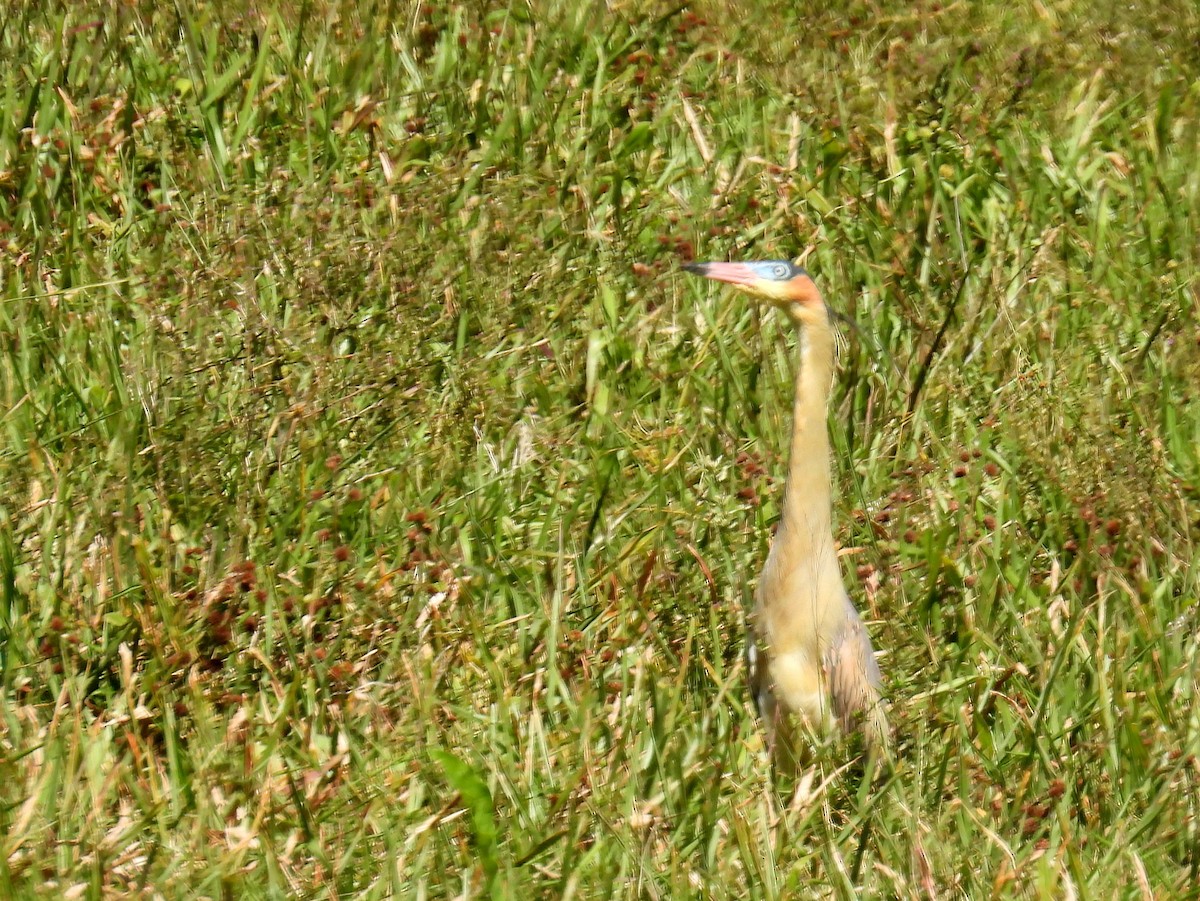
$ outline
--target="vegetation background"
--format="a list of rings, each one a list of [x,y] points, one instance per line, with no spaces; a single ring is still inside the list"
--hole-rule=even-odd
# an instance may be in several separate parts
[[[766,2],[189,3],[5,2],[0,21],[0,844],[0,895],[6,898],[360,898],[1195,897],[1200,862],[1197,545],[1200,535],[1200,299],[1198,293],[1200,14],[1194,2]],[[741,618],[776,517],[790,407],[792,336],[780,319],[677,271],[680,260],[802,256],[847,325],[831,419],[838,485],[837,535],[852,593],[871,620],[899,735],[896,770],[871,786],[852,743],[830,741],[793,794],[776,794],[743,686]]]

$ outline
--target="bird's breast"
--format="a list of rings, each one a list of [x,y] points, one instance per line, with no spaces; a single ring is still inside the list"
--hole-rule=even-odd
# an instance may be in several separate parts
[[[756,615],[756,629],[761,635],[769,655],[775,657],[800,649],[817,661],[843,623],[846,596],[835,556],[831,554],[812,557],[802,565],[786,565],[790,562],[772,552],[762,574],[757,592]]]

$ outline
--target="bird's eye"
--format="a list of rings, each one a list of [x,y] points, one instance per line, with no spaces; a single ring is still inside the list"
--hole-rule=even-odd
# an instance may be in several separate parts
[[[784,264],[776,264],[772,269],[772,273],[775,279],[784,279],[788,274],[788,267]]]

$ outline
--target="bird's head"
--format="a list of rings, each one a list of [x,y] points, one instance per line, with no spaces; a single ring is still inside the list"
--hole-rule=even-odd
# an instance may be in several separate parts
[[[798,324],[808,324],[825,320],[828,315],[821,295],[813,281],[803,268],[788,260],[769,260],[744,262],[710,262],[688,263],[683,267],[686,271],[712,279],[730,284],[740,291],[778,307],[788,314]]]

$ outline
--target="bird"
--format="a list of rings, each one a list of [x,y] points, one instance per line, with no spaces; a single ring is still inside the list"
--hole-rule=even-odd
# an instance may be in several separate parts
[[[828,407],[835,370],[836,334],[829,309],[811,276],[799,264],[784,259],[740,262],[689,262],[682,268],[691,273],[726,284],[784,313],[799,332],[791,440],[780,520],[757,585],[754,606],[747,619],[746,657],[751,697],[765,728],[768,750],[776,763],[797,763],[795,720],[813,735],[828,731],[834,719],[846,733],[861,729],[869,751],[888,753],[890,734],[879,668],[867,630],[845,587],[833,539],[830,443],[827,423]]]

